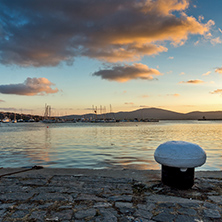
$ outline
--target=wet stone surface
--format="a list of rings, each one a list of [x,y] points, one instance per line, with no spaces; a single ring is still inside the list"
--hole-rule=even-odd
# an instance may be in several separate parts
[[[162,184],[157,180],[151,183],[143,183],[132,179],[116,178],[100,176],[83,176],[57,175],[49,177],[19,177],[19,175],[0,177],[0,221],[10,222],[13,221],[33,222],[50,221],[62,221],[66,222],[70,221],[111,222],[123,222],[127,221],[134,222],[211,222],[209,221],[217,222],[222,221],[222,179],[213,178],[196,178],[194,186],[190,189],[186,190],[180,190],[171,188]]]

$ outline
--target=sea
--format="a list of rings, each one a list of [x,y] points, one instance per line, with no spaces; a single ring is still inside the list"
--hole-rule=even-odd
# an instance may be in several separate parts
[[[161,144],[168,141],[185,141],[197,144],[204,149],[207,155],[207,162],[202,166],[195,169],[198,170],[222,170],[222,121],[160,121],[158,122],[130,122],[108,123],[54,123],[48,124],[39,122],[7,123],[0,123],[0,167],[8,167],[12,168],[17,167],[31,167],[36,165],[51,168],[78,168],[101,169],[107,168],[110,169],[127,169],[154,170],[162,168],[154,159],[154,153],[156,148]]]

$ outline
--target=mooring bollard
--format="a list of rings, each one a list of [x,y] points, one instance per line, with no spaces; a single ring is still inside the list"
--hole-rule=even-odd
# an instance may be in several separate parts
[[[155,151],[154,156],[155,160],[162,165],[161,178],[163,184],[180,189],[188,189],[192,187],[194,183],[194,168],[200,166],[204,164],[206,160],[206,154],[204,150],[200,146],[196,144],[182,141],[171,141],[164,143],[157,147]]]

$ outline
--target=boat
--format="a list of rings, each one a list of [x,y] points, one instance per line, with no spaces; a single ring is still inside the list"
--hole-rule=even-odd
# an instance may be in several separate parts
[[[44,123],[57,123],[58,122],[55,118],[51,117],[51,106],[46,104],[45,105],[44,119],[41,121]],[[65,121],[61,121],[59,122],[63,122]]]
[[[2,121],[2,123],[7,123],[11,122],[11,119],[7,118],[9,117],[5,117]]]
[[[16,114],[14,114],[14,120],[13,118],[12,123],[17,123]]]

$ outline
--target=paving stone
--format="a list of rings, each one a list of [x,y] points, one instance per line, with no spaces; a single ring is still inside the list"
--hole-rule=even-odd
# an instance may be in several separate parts
[[[172,196],[160,195],[156,194],[155,196],[154,194],[147,197],[147,202],[153,202],[166,203],[164,202],[171,203],[203,203],[203,201],[188,199],[189,198],[184,198]]]
[[[117,208],[132,208],[133,206],[133,204],[128,202],[116,202],[115,205]]]
[[[75,218],[79,219],[83,219],[88,217],[92,217],[96,215],[96,210],[92,208],[89,208],[91,209],[77,211],[75,214]]]
[[[39,178],[29,179],[31,178],[27,179],[22,181],[20,181],[20,185],[21,184],[24,186],[42,186],[46,184],[47,182],[47,180],[43,179],[37,179]]]
[[[190,203],[179,203],[180,206],[184,208],[189,208],[193,207],[194,208],[199,208],[201,205],[201,203],[198,203],[192,202]]]
[[[170,207],[174,207],[177,205],[174,203],[161,203],[157,205],[159,206],[157,207],[165,207],[163,208]]]
[[[175,217],[176,216],[168,213],[163,212],[159,214],[158,215],[153,217],[152,219],[159,222],[170,222],[174,221]]]
[[[140,218],[151,219],[153,215],[152,213],[146,210],[144,210],[138,209],[140,210],[136,210],[136,213],[135,211],[134,216]]]
[[[43,204],[40,205],[39,203],[36,208],[39,209],[46,209],[53,205],[55,203],[47,203]]]
[[[203,211],[205,216],[209,218],[215,218],[213,219],[221,218],[221,216],[218,210],[206,209],[204,210]]]
[[[46,212],[44,211],[43,211],[39,210],[41,211],[33,211],[29,217],[31,219],[32,219],[36,221],[44,221],[44,220],[46,216]]]
[[[105,208],[107,209],[99,209],[99,213],[100,215],[95,218],[95,221],[98,222],[106,222],[104,221],[111,222],[116,222],[118,221],[117,217],[118,215],[116,211],[114,209],[110,208],[109,209]]]
[[[201,220],[197,220],[199,219],[191,216],[185,215],[178,215],[175,221],[176,222],[199,222],[197,221],[202,222]]]
[[[74,212],[73,211],[73,210],[68,209],[70,210],[65,210],[58,212],[51,212],[51,215],[54,217],[58,217],[59,221],[67,220],[71,220],[72,217]]]
[[[19,210],[14,212],[13,212],[10,217],[13,218],[22,218],[29,214],[29,211],[27,210],[22,211],[24,210]]]
[[[48,201],[72,201],[73,199],[70,195],[57,193],[41,193],[31,199],[33,201],[41,201],[39,200]]]
[[[13,209],[15,203],[7,203],[9,204],[5,203],[1,203],[0,205],[0,209],[9,209],[7,208]]]
[[[84,201],[93,201],[106,202],[106,199],[98,197],[94,195],[82,194],[80,194],[75,200],[79,201],[83,200]]]
[[[97,203],[96,203],[92,206],[95,208],[105,208],[110,207],[113,205],[111,203],[105,202],[99,202]]]
[[[137,207],[140,211],[140,209],[143,210],[151,211],[157,206],[153,203],[148,203],[146,204],[138,204]]]
[[[5,215],[6,210],[5,209],[1,209],[3,210],[0,210],[0,218],[3,217],[4,213]]]
[[[36,187],[35,190],[36,193],[44,193],[42,192],[47,193],[63,193],[68,192],[69,188],[67,187],[60,187],[52,186],[54,187],[50,186],[46,186],[42,187],[42,186],[40,187]]]
[[[16,209],[27,210],[28,209],[32,209],[36,206],[33,204],[21,204],[17,206],[16,205]]]
[[[15,193],[0,194],[0,200],[5,201],[23,201],[27,200],[33,196],[33,194],[32,193],[18,192],[13,192]]]
[[[189,215],[197,215],[197,213],[194,209],[188,208],[180,208],[178,211],[179,213]]]
[[[125,195],[122,195],[118,196],[112,196],[108,197],[108,200],[113,201],[124,201],[131,202],[132,200],[132,196],[131,195],[129,196]]]
[[[221,204],[222,204],[222,196],[208,196],[208,198],[214,202]]]
[[[207,202],[205,202],[203,206],[209,209],[213,209],[220,210],[220,208],[215,204]]]

